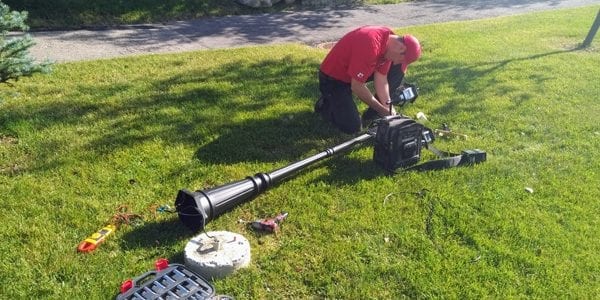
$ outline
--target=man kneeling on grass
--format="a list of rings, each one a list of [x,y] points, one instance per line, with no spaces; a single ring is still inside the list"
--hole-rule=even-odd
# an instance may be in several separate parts
[[[390,103],[390,96],[401,84],[409,64],[417,60],[421,54],[421,47],[419,41],[412,35],[396,35],[388,27],[372,26],[364,26],[351,31],[341,38],[330,51],[320,66],[319,79],[319,86],[321,95],[315,106],[315,112],[320,113],[322,118],[338,127],[341,131],[351,134],[361,131],[363,121],[365,123],[378,117],[397,114]],[[353,100],[353,93],[370,107],[362,114],[362,123],[357,107]],[[374,81],[375,97],[365,83]]]

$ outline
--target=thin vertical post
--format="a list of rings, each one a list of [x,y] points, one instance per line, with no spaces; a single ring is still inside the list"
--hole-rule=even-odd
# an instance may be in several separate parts
[[[600,10],[599,10],[594,22],[587,36],[581,46],[581,48],[585,48],[590,46],[592,41],[594,38],[600,26]]]

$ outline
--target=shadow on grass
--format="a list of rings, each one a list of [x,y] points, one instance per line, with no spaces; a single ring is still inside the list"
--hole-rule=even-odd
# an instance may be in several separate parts
[[[33,131],[59,125],[73,131],[82,126],[87,129],[78,134],[89,136],[89,141],[79,147],[73,157],[83,160],[96,160],[100,157],[147,142],[159,139],[168,145],[193,145],[197,147],[195,158],[206,164],[231,164],[243,162],[293,162],[348,140],[312,112],[313,101],[318,95],[316,73],[319,62],[313,59],[300,59],[292,57],[252,61],[236,61],[215,69],[204,70],[200,67],[189,72],[176,72],[168,77],[157,79],[142,77],[127,82],[104,85],[74,84],[73,91],[58,100],[43,104],[32,103],[25,106],[6,110],[0,125],[3,134],[18,138],[12,130],[15,124],[28,123]],[[458,65],[448,61],[430,60],[422,62],[422,69],[435,71],[423,75],[427,82],[421,86],[422,94],[450,85],[456,95],[473,94],[502,94],[519,88],[504,82],[497,82],[496,74],[515,62],[540,59],[544,57],[576,51],[572,49],[551,52],[487,63],[470,65]],[[484,104],[475,97],[466,97],[466,102],[450,101],[437,106],[433,114],[450,115],[464,111],[483,119],[492,118]],[[58,151],[39,151],[40,156],[33,165],[21,171],[43,171],[60,167],[64,162]],[[276,112],[266,118],[259,115],[274,105],[281,105],[282,94],[287,99],[306,99],[305,110],[297,111],[298,103],[292,103],[296,109],[289,112]],[[49,136],[40,144],[40,149],[58,149],[66,142],[60,138]],[[67,93],[70,88],[44,87],[35,92],[52,98],[57,92]],[[187,60],[177,57],[164,63],[161,67],[175,70]],[[526,74],[528,80],[533,80],[539,87],[551,74]],[[352,163],[339,170],[341,176],[331,174],[331,178],[353,179],[344,173],[353,173]],[[533,93],[523,89],[514,104],[531,100]],[[114,60],[115,65],[130,64],[129,60]],[[243,119],[227,117],[230,115],[250,115]],[[174,91],[172,87],[191,86],[192,88]],[[95,124],[102,124],[100,130],[94,128]],[[104,99],[113,99],[106,103]],[[94,100],[77,100],[81,98]]]
[[[0,124],[3,134],[18,138],[19,125],[25,123],[33,130],[40,130],[59,125],[70,130],[80,126],[88,142],[81,147],[80,151],[102,156],[159,138],[169,144],[197,145],[201,149],[206,148],[210,156],[198,155],[210,162],[217,162],[223,153],[218,145],[210,145],[213,141],[206,133],[222,136],[226,147],[252,147],[253,141],[264,141],[250,151],[262,152],[262,148],[280,148],[265,155],[250,155],[249,159],[267,161],[295,158],[293,149],[302,152],[311,146],[306,136],[323,138],[332,137],[333,131],[320,130],[319,119],[309,111],[316,96],[316,72],[318,63],[286,57],[282,59],[271,59],[248,63],[240,61],[227,64],[218,69],[176,73],[167,78],[156,79],[143,77],[123,83],[98,85],[75,83],[67,88],[39,87],[34,93],[53,100],[43,104],[32,102],[16,108],[10,108],[3,112],[3,118]],[[231,120],[232,115],[256,115],[274,105],[281,105],[280,98],[285,94],[288,98],[311,98],[310,103],[306,103],[307,111],[296,113],[276,113],[268,118],[248,118],[242,121]],[[53,151],[39,151],[45,153],[37,167],[42,170],[60,166],[60,157]],[[55,148],[62,141],[50,136],[41,141],[43,149]],[[160,67],[176,69],[182,62],[175,59]],[[192,88],[173,91],[177,86],[192,86]],[[67,93],[64,97],[56,98],[52,96],[60,92]],[[249,156],[240,155],[237,160],[244,160]],[[113,61],[117,65],[129,63],[122,61]],[[285,81],[281,78],[291,78]]]
[[[508,93],[514,95],[511,101],[516,107],[528,101],[534,100],[533,96],[540,93],[539,89],[543,89],[543,83],[553,77],[561,76],[560,74],[534,73],[529,70],[515,73],[524,78],[515,78],[514,83],[503,78],[503,72],[508,68],[514,66],[521,68],[517,63],[524,61],[535,61],[548,56],[557,55],[578,51],[577,47],[574,49],[559,50],[518,58],[514,58],[470,65],[458,64],[446,61],[433,60],[421,62],[421,68],[434,71],[424,75],[426,82],[420,86],[420,92],[425,95],[432,92],[449,88],[460,101],[453,101],[454,95],[447,96],[451,100],[440,104],[429,113],[440,115],[451,115],[467,111],[472,115],[482,119],[494,118],[485,106],[485,101],[479,101],[476,95],[495,96],[502,96]],[[531,82],[535,88],[522,88],[522,81]],[[435,99],[428,100],[422,101],[435,101]]]
[[[125,246],[122,248],[141,248],[164,247],[172,246],[174,244],[182,240],[187,239],[195,234],[182,224],[176,216],[168,219],[169,220],[159,221],[147,222],[140,226],[133,227],[133,230],[129,231],[122,236],[121,243]]]
[[[200,144],[195,154],[196,159],[208,164],[232,164],[249,161],[273,162],[279,165],[271,170],[254,170],[258,172],[270,172],[334,146],[351,138],[340,134],[309,111],[278,115],[271,118],[261,118],[246,120],[240,123],[222,120],[209,124],[208,132],[221,132],[216,139]],[[146,112],[151,112],[162,106],[190,105],[194,123],[202,119],[205,105],[227,108],[227,103],[215,100],[234,96],[238,87],[235,82],[251,86],[264,83],[277,85],[284,74],[292,72],[293,66],[286,66],[280,61],[268,60],[247,65],[234,63],[208,73],[179,74],[152,84],[159,87],[206,81],[210,79],[234,84],[228,92],[206,89],[195,89],[187,94],[147,101],[141,98],[126,102],[124,107],[119,107],[103,118],[116,118],[133,110],[141,110],[140,117]],[[509,88],[495,83],[492,75],[516,62],[539,59],[547,56],[563,54],[575,50],[564,50],[482,64],[457,66],[449,62],[425,61],[425,69],[439,70],[427,85],[427,89],[437,89],[450,83],[457,93],[482,93],[488,89],[500,93]],[[389,175],[371,160],[358,160],[344,152],[307,167],[306,171],[325,165],[329,172],[314,179],[333,186],[354,184],[361,180],[366,180]],[[123,239],[126,246],[142,248],[173,245],[194,234],[174,217],[166,221],[149,223],[126,234]],[[276,95],[290,90],[297,95],[308,96],[316,83],[312,81],[311,72],[305,71],[290,76],[305,79],[290,81],[291,86],[283,87],[256,97],[257,102],[242,103],[235,108],[250,114],[257,113],[278,101]],[[120,134],[125,134],[138,127],[143,128],[155,122],[165,122],[159,126],[166,129],[157,136],[174,143],[185,141],[190,144],[195,139],[203,139],[196,131],[194,124],[185,121],[175,122],[158,118],[141,119],[122,125],[127,126]],[[107,143],[112,143],[119,147],[127,148],[151,138],[144,136],[135,139],[131,137],[115,139],[119,134],[109,133],[96,141],[90,151]],[[460,104],[449,102],[439,107],[437,113],[452,114],[460,112],[467,105],[471,113],[489,118],[484,106],[478,106],[474,103]],[[276,189],[287,180],[292,180],[299,173],[295,173],[283,181],[269,188]],[[538,84],[544,81],[544,77],[530,77]],[[255,72],[269,75],[259,78],[251,75]],[[371,140],[358,147],[371,147]],[[82,110],[89,110],[91,106],[83,106]],[[230,183],[224,181],[218,185]],[[479,81],[476,85],[471,83]]]
[[[313,100],[317,98],[317,61],[285,57],[281,59],[270,59],[251,62],[236,61],[208,71],[198,69],[191,72],[181,72],[162,79],[141,78],[124,83],[106,85],[74,84],[74,91],[62,99],[42,105],[35,103],[21,109],[6,112],[8,123],[34,122],[31,127],[41,129],[59,125],[66,128],[91,127],[95,124],[103,124],[99,134],[97,129],[85,129],[81,134],[90,138],[72,154],[80,161],[95,161],[116,152],[159,139],[167,145],[184,144],[198,146],[195,157],[204,164],[231,164],[247,162],[277,163],[275,169],[304,158],[352,138],[342,135],[312,112]],[[306,110],[276,113],[267,117],[249,118],[239,121],[231,117],[237,115],[257,115],[274,105],[281,105],[281,95],[286,95],[286,99],[310,99],[306,105]],[[45,171],[51,169],[58,169],[64,164],[63,157],[54,151],[38,151],[39,155],[36,164],[20,171]],[[49,136],[40,142],[40,149],[60,149],[65,142],[63,138]],[[62,88],[42,88],[37,92],[51,95],[65,92]],[[186,62],[175,59],[162,67],[176,69]],[[171,92],[172,88],[178,86],[194,86],[181,92]],[[173,110],[180,112],[173,116],[162,112]],[[126,92],[137,89],[145,89],[137,93]],[[77,100],[88,96],[95,100]],[[35,115],[37,119],[31,120],[30,115]],[[128,62],[116,61],[116,65]],[[4,124],[6,128],[11,128],[11,124]],[[139,86],[150,86],[149,90]],[[296,107],[299,103],[290,103]],[[255,170],[267,172],[273,170]]]

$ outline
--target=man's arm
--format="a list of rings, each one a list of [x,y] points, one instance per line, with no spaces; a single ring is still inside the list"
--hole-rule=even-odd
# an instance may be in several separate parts
[[[366,85],[367,84],[356,80],[352,77],[351,83],[351,87],[352,91],[359,99],[372,108],[381,116],[385,116],[389,115],[389,106],[386,101],[389,100],[389,94],[387,80],[387,76],[380,74],[383,78],[384,82],[381,82],[381,78],[377,81],[377,71],[375,74],[375,85],[376,91],[383,88],[385,91],[385,98],[378,101],[373,95]],[[377,87],[378,83],[382,87]],[[383,103],[379,102],[382,101]]]
[[[394,108],[390,102],[389,85],[387,78],[388,76],[376,71],[374,74],[374,85],[376,93],[378,97],[379,102],[385,107],[388,115],[390,111],[390,105],[391,107],[392,115],[396,115]]]

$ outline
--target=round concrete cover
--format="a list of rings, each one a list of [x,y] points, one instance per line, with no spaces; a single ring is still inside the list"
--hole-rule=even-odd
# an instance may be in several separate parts
[[[222,278],[234,272],[238,269],[248,266],[250,262],[251,255],[249,241],[241,235],[226,231],[210,231],[212,232],[203,233],[195,237],[186,244],[185,251],[185,265],[190,269],[209,280],[213,279]]]

